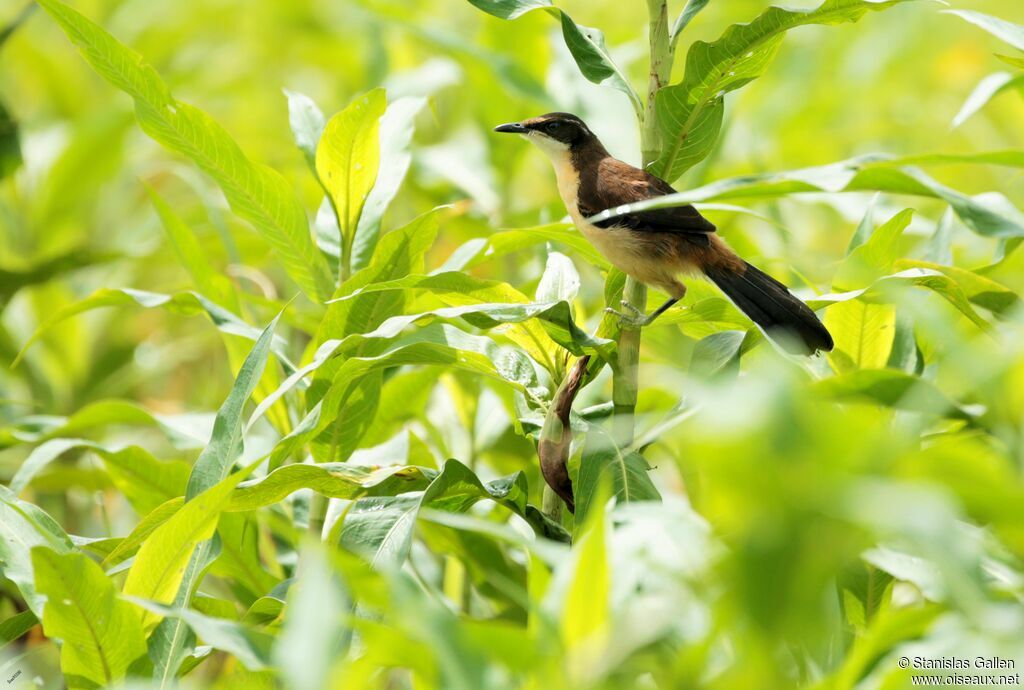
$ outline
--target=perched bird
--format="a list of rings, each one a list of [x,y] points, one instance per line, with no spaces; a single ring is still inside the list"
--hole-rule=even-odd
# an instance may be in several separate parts
[[[636,327],[647,325],[683,297],[687,289],[678,276],[687,273],[701,273],[715,283],[751,320],[793,352],[806,354],[833,348],[833,339],[812,310],[778,281],[741,259],[715,232],[715,226],[690,205],[631,213],[592,223],[587,219],[606,210],[676,192],[666,181],[613,157],[580,118],[568,113],[556,112],[494,128],[496,132],[520,134],[541,149],[553,162],[559,193],[576,227],[612,265],[641,282],[660,288],[671,297],[647,317],[627,301],[622,303],[631,315],[608,309]]]

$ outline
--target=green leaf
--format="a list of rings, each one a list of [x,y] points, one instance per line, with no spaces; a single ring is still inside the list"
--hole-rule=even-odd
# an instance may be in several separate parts
[[[101,458],[112,481],[139,513],[147,513],[169,499],[184,492],[190,469],[185,463],[177,461],[159,461],[147,451],[137,446],[130,446],[115,450],[94,442],[78,439],[53,439],[37,447],[19,468],[10,485],[12,492],[20,493],[42,469],[67,452],[78,449],[87,449]]]
[[[636,501],[660,501],[662,497],[650,478],[650,467],[640,453],[632,450],[620,451],[608,433],[593,426],[588,432],[573,483],[573,490],[576,506],[575,520],[577,525],[583,525],[594,506],[594,501],[599,494],[601,485],[606,482],[618,504]]]
[[[588,672],[607,653],[612,637],[611,601],[609,596],[611,589],[611,571],[606,540],[606,506],[608,498],[607,478],[592,486],[591,507],[586,513],[579,513],[583,496],[577,495],[577,518],[581,537],[574,549],[575,559],[560,618],[561,636],[566,655],[565,663],[570,676],[578,680],[589,676]]]
[[[2,650],[9,644],[18,640],[39,623],[38,617],[31,611],[24,611],[0,622],[0,650]]]
[[[807,305],[816,310],[826,305],[844,303],[860,299],[863,303],[878,304],[887,304],[895,301],[890,291],[900,286],[907,285],[926,288],[934,292],[947,301],[983,331],[991,331],[991,325],[974,310],[965,292],[956,281],[939,270],[947,267],[935,266],[935,268],[910,268],[891,275],[882,277],[869,287],[847,292],[824,295],[807,300]],[[966,276],[965,280],[977,290],[976,297],[993,306],[1005,303],[1009,300],[1004,294],[980,281],[972,283]],[[901,260],[896,265],[924,263]],[[995,290],[997,294],[990,294],[985,290]],[[955,271],[949,275],[957,275]]]
[[[284,89],[284,94],[287,100],[289,115],[289,123],[296,145],[303,154],[312,171],[316,172],[316,155],[317,147],[326,124],[324,115],[312,99],[303,94]]]
[[[962,419],[970,419],[976,416],[971,409],[962,407],[951,400],[931,383],[902,371],[891,369],[874,369],[848,372],[816,382],[814,386],[816,391],[833,399],[848,402],[876,403],[892,408]]]
[[[343,251],[342,261],[350,261],[354,235],[367,198],[376,181],[380,159],[379,126],[386,107],[386,97],[383,89],[375,89],[351,101],[350,105],[327,122],[316,151],[316,170],[320,180],[330,197],[340,225]],[[349,266],[344,266],[343,275],[348,275]]]
[[[1024,88],[1024,75],[1015,76],[1006,72],[996,72],[983,78],[967,98],[952,121],[952,127],[958,127],[984,107],[990,101],[998,95],[1006,91]]]
[[[915,212],[911,209],[906,209],[894,215],[891,219],[874,230],[863,243],[853,249],[840,265],[833,280],[833,289],[850,290],[872,284],[879,278],[891,273],[895,261],[899,255],[899,242],[905,230],[909,225]]]
[[[186,502],[183,507],[155,530],[139,549],[124,585],[124,594],[164,603],[173,602],[185,577],[186,570],[198,545],[213,536],[221,513],[229,500],[232,491],[256,465],[254,464],[227,477]],[[144,618],[144,627],[149,631],[160,621],[157,617],[147,614]]]
[[[787,31],[798,26],[813,24],[830,25],[857,21],[869,10],[885,9],[905,0],[880,2],[873,0],[826,0],[818,8],[795,11],[772,6],[751,22],[731,26],[714,42],[695,41],[688,51],[684,78],[679,84],[660,89],[655,95],[655,114],[663,143],[663,151],[650,169],[653,173],[671,182],[711,152],[720,133],[724,109],[724,95],[745,85],[762,75],[775,56]]]
[[[216,649],[229,653],[247,668],[256,671],[269,668],[271,663],[270,654],[274,639],[273,635],[234,621],[205,615],[195,610],[177,607],[169,607],[154,601],[135,596],[126,597],[141,607],[153,618],[171,618],[181,620],[199,636],[202,640]]]
[[[160,431],[174,447],[180,450],[198,448],[204,446],[209,437],[213,416],[202,413],[187,413],[180,415],[166,415],[154,413],[137,403],[128,400],[106,399],[87,404],[68,417],[52,416],[29,418],[14,426],[0,430],[0,445],[17,445],[50,440],[55,438],[79,436],[89,431],[122,425],[154,428]]]
[[[887,304],[874,304],[857,299],[834,304],[827,310],[823,324],[833,336],[835,347],[828,355],[829,361],[838,372],[846,372],[861,369],[879,369],[885,367],[892,349],[895,333],[895,307]]]
[[[895,261],[895,267],[902,270],[918,268],[939,273],[949,278],[970,302],[1002,316],[1008,316],[1020,305],[1021,299],[1019,295],[1007,287],[978,273],[961,268],[923,261],[904,259]],[[950,299],[954,306],[958,306],[958,300]]]
[[[534,9],[541,8],[547,8],[552,6],[550,0],[469,0],[470,3],[479,9],[492,15],[507,20],[513,20]]]
[[[404,304],[400,294],[382,295],[378,294],[349,299],[344,298],[359,292],[370,285],[400,278],[410,274],[423,272],[426,252],[433,243],[438,231],[438,211],[434,210],[422,215],[406,225],[389,233],[383,237],[371,264],[354,275],[342,285],[328,307],[327,312],[319,328],[318,339],[320,343],[350,334],[367,332],[379,326],[387,317],[400,312]]]
[[[340,303],[366,294],[395,291],[422,291],[438,297],[444,303],[458,306],[416,314],[393,317],[380,325],[377,330],[362,336],[366,338],[393,337],[388,334],[428,316],[446,319],[462,318],[478,328],[489,329],[502,324],[517,324],[537,319],[542,328],[539,332],[527,323],[523,329],[510,330],[506,335],[542,364],[549,358],[548,349],[541,343],[543,331],[557,344],[579,356],[588,350],[610,359],[614,346],[612,341],[588,334],[579,327],[572,318],[570,305],[563,301],[551,303],[532,303],[521,293],[505,283],[478,279],[458,272],[447,272],[426,276],[411,275],[401,279],[368,285],[351,296],[339,298]]]
[[[468,0],[477,8],[494,16],[508,20],[515,19],[534,9],[542,9],[560,21],[564,41],[574,59],[581,74],[590,81],[596,84],[606,84],[624,93],[630,100],[638,116],[642,118],[644,107],[639,97],[629,84],[628,80],[612,59],[606,46],[603,33],[596,29],[576,24],[567,13],[555,7],[547,0]]]
[[[40,0],[40,4],[60,26],[99,75],[134,99],[139,123],[147,134],[166,147],[189,158],[218,183],[235,213],[252,224],[272,247],[287,272],[312,300],[326,299],[332,292],[333,280],[325,262],[314,244],[305,212],[286,180],[272,168],[251,162],[224,129],[205,113],[188,104],[175,100],[157,73],[143,59],[79,13],[57,0]]]
[[[228,475],[237,458],[241,455],[243,444],[242,416],[246,405],[261,377],[269,355],[272,338],[280,313],[270,323],[257,340],[238,373],[231,391],[218,411],[209,442],[195,462],[188,480],[186,500],[191,500],[220,482]],[[145,598],[155,598],[146,594]]]
[[[318,464],[296,464],[280,467],[264,477],[244,482],[235,489],[224,511],[251,511],[281,501],[294,492],[304,488],[332,498],[352,499],[368,495],[392,495],[424,489],[436,477],[436,472],[427,468],[395,465],[386,467],[361,466],[345,463],[322,463]]]
[[[104,558],[102,564],[106,569],[117,565],[133,555],[157,528],[163,524],[179,511],[184,504],[184,496],[177,496],[166,501],[152,510],[136,524],[129,535],[120,541],[116,547]]]
[[[71,687],[82,686],[81,679],[106,686],[124,677],[130,664],[147,651],[139,616],[129,603],[119,599],[113,583],[91,559],[80,553],[59,553],[44,547],[34,547],[32,553],[36,590],[47,597],[42,616],[43,631],[47,636],[61,640],[61,669]]]
[[[1018,25],[996,17],[979,12],[967,10],[943,10],[943,13],[954,15],[981,28],[999,39],[1020,50],[1024,51],[1024,25]]]
[[[742,176],[724,180],[684,192],[608,209],[589,218],[593,223],[640,211],[675,207],[708,200],[748,198],[763,199],[805,192],[824,192],[828,193],[878,191],[936,198],[946,201],[968,227],[978,234],[989,237],[1024,237],[1024,214],[1003,197],[994,193],[972,197],[940,184],[921,170],[905,164],[917,162],[936,163],[963,161],[988,162],[1018,166],[1024,165],[1024,155],[996,153],[968,157],[946,156],[898,159],[882,154],[871,154],[823,166],[782,172]]]
[[[557,531],[557,527],[547,523],[539,513],[526,504],[527,492],[525,477],[519,473],[484,484],[463,464],[455,460],[449,460],[424,491],[416,495],[362,497],[348,509],[340,526],[340,545],[362,555],[375,567],[390,568],[400,566],[408,555],[417,518],[421,507],[462,514],[480,500],[490,499],[500,503],[528,521],[538,534],[544,535],[550,530]]]
[[[191,291],[166,294],[123,288],[112,289],[100,288],[85,298],[61,309],[35,331],[19,352],[11,366],[16,366],[31,346],[54,327],[69,318],[94,309],[116,306],[133,305],[149,308],[162,308],[176,314],[189,315],[206,313],[217,328],[227,334],[240,336],[255,341],[260,337],[261,331],[245,322],[239,317],[200,294]],[[287,371],[294,369],[286,356],[283,339],[274,338],[272,350]]]
[[[321,546],[306,548],[299,557],[302,567],[296,582],[290,587],[281,630],[273,649],[273,659],[284,677],[288,677],[288,685],[295,690],[319,690],[330,686],[330,672],[335,660],[345,655],[345,645],[350,634],[346,629],[345,620],[351,605]]]
[[[0,101],[0,181],[13,173],[23,163],[17,124],[2,101]]]
[[[208,261],[206,253],[200,245],[191,229],[184,222],[158,194],[153,188],[147,186],[147,191],[160,219],[166,234],[181,263],[189,273],[198,291],[214,302],[237,314],[241,311],[237,295],[230,281],[214,269]]]
[[[550,302],[565,301],[571,305],[579,293],[580,283],[580,277],[571,259],[567,256],[555,251],[550,251],[547,256],[546,266],[535,292],[535,298],[537,302]]]
[[[996,54],[996,57],[1004,63],[1017,68],[1024,69],[1024,57],[1017,57],[1004,55],[1000,54]]]
[[[380,162],[376,180],[366,199],[356,227],[351,250],[351,271],[362,270],[371,263],[379,238],[382,219],[388,206],[394,198],[411,164],[412,157],[409,149],[413,135],[415,118],[426,104],[426,99],[417,97],[403,97],[389,104],[379,122]]]
[[[38,617],[42,615],[44,595],[36,591],[31,552],[33,547],[44,546],[57,553],[68,553],[75,550],[71,540],[61,527],[46,513],[34,505],[21,501],[5,487],[0,486],[0,573],[17,586],[31,611]]]
[[[454,251],[444,264],[435,273],[461,271],[543,243],[554,243],[570,249],[589,263],[600,268],[608,268],[608,262],[571,224],[555,223],[529,228],[503,230],[492,233],[485,237],[471,239]]]

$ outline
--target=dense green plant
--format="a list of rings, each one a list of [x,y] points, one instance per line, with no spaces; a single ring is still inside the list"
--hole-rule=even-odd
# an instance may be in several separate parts
[[[939,13],[924,2],[837,0],[798,10],[771,7],[704,40],[688,37],[724,3],[689,0],[671,23],[666,0],[647,0],[647,37],[640,71],[598,31],[544,0],[469,0],[486,15],[479,41],[422,21],[439,8],[476,21],[467,4],[449,0],[417,10],[369,0],[331,11],[256,2],[275,31],[313,42],[348,105],[328,119],[313,99],[290,87],[265,128],[259,98],[234,104],[231,92],[209,108],[251,127],[245,149],[204,109],[179,71],[209,74],[182,50],[183,34],[155,44],[157,69],[113,36],[186,10],[97,3],[83,14],[58,0],[39,0],[40,12],[10,17],[0,43],[31,30],[64,32],[103,84],[129,96],[142,141],[122,98],[48,139],[13,107],[0,105],[1,349],[13,368],[0,374],[0,471],[0,641],[5,681],[86,688],[118,685],[325,688],[905,687],[914,671],[897,664],[899,657],[1002,657],[1024,665],[1024,401],[1019,238],[1024,237],[1019,188],[969,195],[933,178],[924,167],[952,166],[972,188],[980,171],[1024,168],[1024,150],[1014,149],[872,153],[856,148],[830,164],[823,137],[798,143],[815,165],[779,172],[718,169],[734,133],[731,95],[766,74],[790,29],[852,23],[884,9],[916,23]],[[518,142],[481,142],[488,125],[553,109],[544,77],[574,84],[558,103],[598,116],[608,108],[620,133],[636,125],[639,162],[686,191],[639,207],[698,202],[745,254],[785,255],[774,268],[823,312],[837,349],[811,361],[784,356],[710,285],[694,281],[683,303],[641,334],[601,311],[624,297],[642,306],[646,290],[614,271],[567,222]],[[73,111],[79,64],[26,38],[16,55]],[[958,14],[1021,49],[1022,28],[977,12]],[[346,47],[306,25],[345,17]],[[614,13],[626,41],[643,22],[630,3]],[[239,18],[190,4],[205,28]],[[997,91],[968,98],[960,123]],[[426,64],[402,75],[415,44]],[[387,31],[402,31],[402,48],[383,48]],[[862,217],[843,231],[852,203]],[[455,113],[473,112],[461,131]]]

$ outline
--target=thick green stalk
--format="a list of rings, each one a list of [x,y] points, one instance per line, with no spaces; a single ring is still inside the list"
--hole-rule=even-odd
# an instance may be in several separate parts
[[[647,0],[649,16],[649,35],[650,53],[648,86],[644,118],[641,124],[641,150],[645,167],[657,159],[660,151],[659,133],[654,110],[656,92],[668,83],[671,75],[672,61],[672,50],[666,0]],[[638,392],[638,366],[641,331],[624,325],[618,339],[618,360],[613,376],[613,401],[615,408],[615,419],[613,433],[621,448],[627,446],[632,442],[634,434],[634,416]],[[638,309],[646,310],[646,286],[631,278],[627,278],[622,298]]]

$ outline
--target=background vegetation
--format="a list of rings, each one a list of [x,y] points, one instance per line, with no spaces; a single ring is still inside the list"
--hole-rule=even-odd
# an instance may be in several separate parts
[[[899,657],[1000,657],[1024,664],[1024,321],[1021,314],[1024,165],[1024,14],[1014,0],[872,3],[830,0],[810,14],[779,12],[760,0],[695,2],[664,84],[649,85],[648,9],[653,12],[655,58],[664,57],[681,2],[658,24],[659,3],[559,1],[560,14],[542,0],[270,1],[43,0],[33,13],[17,2],[0,7],[0,165],[0,354],[0,539],[0,676],[11,686],[394,688],[903,688],[911,681]],[[642,333],[637,385],[627,367],[632,336],[601,310],[617,303],[624,284],[565,221],[547,161],[518,139],[490,134],[494,125],[558,109],[580,113],[617,156],[670,175],[740,253],[786,282],[822,312],[838,343],[832,355],[806,360],[783,356],[708,284],[693,281],[685,303]],[[551,401],[581,354],[591,358],[571,419],[575,515],[542,488],[536,443],[560,438]]]

